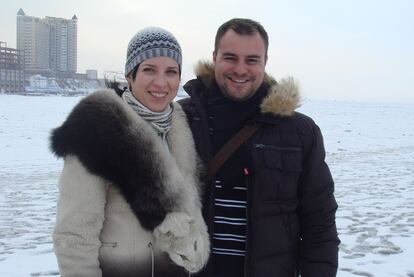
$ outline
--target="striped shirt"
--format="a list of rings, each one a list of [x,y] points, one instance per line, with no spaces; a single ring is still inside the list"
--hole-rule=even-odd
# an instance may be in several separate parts
[[[214,229],[212,240],[212,254],[221,260],[225,256],[240,257],[244,257],[246,253],[245,251],[247,218],[246,217],[246,195],[247,189],[245,183],[235,185],[225,184],[219,180],[215,180],[215,198]]]

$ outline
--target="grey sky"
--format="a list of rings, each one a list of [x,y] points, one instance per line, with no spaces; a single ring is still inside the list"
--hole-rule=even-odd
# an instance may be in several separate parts
[[[178,39],[183,49],[184,60],[183,75],[183,82],[193,77],[193,67],[199,59],[211,60],[215,31],[225,21],[234,17],[247,17],[261,22],[267,30],[270,38],[269,57],[267,68],[268,73],[278,78],[290,75],[299,81],[304,96],[311,98],[316,97],[336,99],[392,101],[414,101],[414,18],[414,1],[405,0],[392,0],[296,1],[231,0],[227,1],[161,0],[156,1],[128,0],[73,0],[69,1],[47,0],[0,0],[0,41],[6,41],[11,48],[16,46],[16,13],[20,7],[29,15],[40,17],[50,16],[70,18],[75,14],[78,18],[78,71],[83,72],[87,69],[98,69],[100,77],[104,71],[123,71],[126,47],[129,40],[137,30],[149,26],[159,26],[170,30]]]

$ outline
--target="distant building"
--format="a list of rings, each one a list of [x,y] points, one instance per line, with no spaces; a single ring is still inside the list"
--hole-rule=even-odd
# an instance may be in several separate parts
[[[72,74],[76,73],[77,69],[77,17],[74,15],[71,19],[67,19],[52,17],[46,17],[42,19],[31,16],[27,16],[21,8],[17,14],[17,28],[16,41],[17,49],[24,52],[24,66],[27,71],[31,73],[43,73],[52,72],[63,75]]]
[[[90,70],[86,70],[87,78],[92,80],[96,80],[97,78],[97,70],[92,70],[92,69]]]
[[[67,72],[76,73],[77,69],[77,17],[73,16],[71,20],[61,18],[51,17],[47,17],[43,20],[48,23],[49,27],[49,46],[50,44],[49,53],[49,63],[50,67],[53,71],[62,72]]]
[[[23,53],[16,49],[7,47],[7,42],[0,42],[0,93],[7,93],[24,92],[24,66]]]
[[[38,18],[33,17],[25,15],[22,9],[20,9],[17,15],[17,21],[16,48],[24,53],[24,67],[28,69],[49,69],[49,29],[47,25],[42,21]]]

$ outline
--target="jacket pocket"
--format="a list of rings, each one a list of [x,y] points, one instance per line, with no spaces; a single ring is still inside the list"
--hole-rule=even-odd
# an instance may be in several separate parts
[[[291,246],[291,248],[295,249],[295,251],[297,251],[299,239],[299,224],[298,217],[296,214],[292,213],[287,213],[282,215],[283,220],[287,237]]]
[[[101,247],[109,247],[114,248],[118,246],[118,243],[116,242],[101,242]]]
[[[278,201],[291,200],[296,199],[297,195],[298,181],[303,168],[302,164],[303,160],[302,148],[295,146],[282,146],[270,144],[254,144],[254,146],[257,151],[257,156],[259,159],[257,167],[257,171],[258,185],[260,189],[263,200]]]
[[[264,164],[265,162],[266,167],[279,169],[285,171],[302,171],[302,148],[294,146],[281,146],[265,144],[254,144],[255,148],[258,149],[263,150]]]

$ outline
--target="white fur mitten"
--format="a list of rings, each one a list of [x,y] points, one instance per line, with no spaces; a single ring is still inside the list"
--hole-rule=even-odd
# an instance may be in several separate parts
[[[204,267],[207,262],[210,250],[208,234],[203,220],[196,220],[186,213],[177,212],[173,212],[167,214],[163,222],[158,226],[154,230],[155,241],[157,248],[168,253],[172,261],[178,265],[183,267],[188,271],[192,273],[198,272]]]

